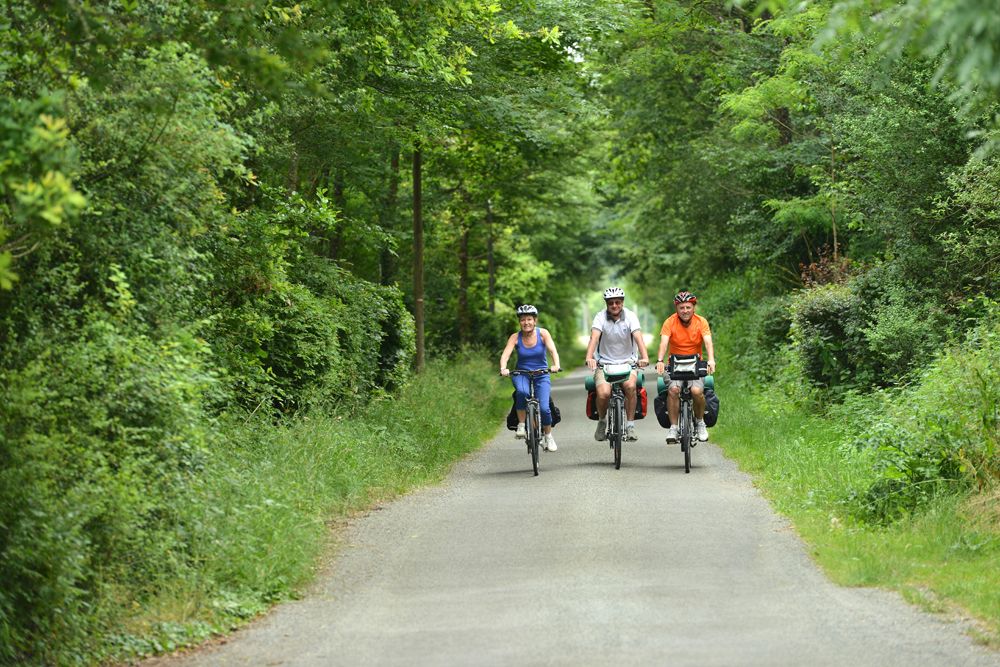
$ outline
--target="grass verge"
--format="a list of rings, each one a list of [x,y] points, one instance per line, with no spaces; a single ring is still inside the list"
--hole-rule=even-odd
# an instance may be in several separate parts
[[[122,660],[181,648],[236,627],[281,600],[292,598],[312,579],[331,538],[330,523],[423,484],[441,480],[456,460],[476,448],[496,431],[498,420],[509,404],[509,390],[493,380],[493,364],[471,354],[450,362],[434,362],[395,398],[372,402],[350,414],[311,414],[277,426],[265,420],[226,425],[227,445],[208,464],[201,484],[187,511],[192,512],[191,561],[185,577],[164,582],[157,592],[126,618],[125,631],[114,635],[102,659]]]
[[[896,590],[912,602],[932,611],[970,615],[975,621],[974,637],[981,642],[1000,649],[1000,497],[995,493],[942,496],[923,511],[885,526],[872,526],[853,519],[844,500],[870,483],[874,473],[865,453],[841,447],[845,427],[835,420],[802,413],[788,404],[744,391],[722,389],[723,413],[712,437],[739,466],[753,476],[757,485],[777,509],[791,519],[816,560],[836,583],[849,586],[873,586]]]

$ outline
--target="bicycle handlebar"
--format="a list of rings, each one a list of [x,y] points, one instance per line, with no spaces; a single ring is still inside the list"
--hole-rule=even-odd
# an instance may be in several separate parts
[[[548,374],[552,372],[550,367],[545,369],[529,370],[523,370],[515,369],[510,371],[510,376],[538,376]]]

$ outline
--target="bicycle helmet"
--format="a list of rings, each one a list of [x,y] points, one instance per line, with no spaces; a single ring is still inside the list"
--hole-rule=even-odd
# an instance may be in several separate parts
[[[538,311],[536,307],[532,305],[528,304],[523,304],[517,308],[517,316],[519,317],[523,315],[531,315],[537,317],[538,315]]]
[[[620,298],[624,300],[625,295],[623,290],[619,287],[609,287],[604,291],[603,296],[604,300],[615,298]]]
[[[674,300],[674,304],[678,304],[686,302],[690,302],[693,304],[697,304],[697,297],[692,293],[688,291],[681,291],[675,295]]]

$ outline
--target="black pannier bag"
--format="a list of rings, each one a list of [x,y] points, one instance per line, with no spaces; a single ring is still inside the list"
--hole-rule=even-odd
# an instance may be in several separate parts
[[[714,426],[717,422],[719,410],[719,398],[712,388],[706,387],[705,391],[706,405],[704,418],[706,426],[710,427]],[[666,394],[654,397],[654,413],[659,424],[664,428],[670,428],[669,414],[667,409]]]
[[[664,428],[669,428],[670,424],[665,395],[657,395],[654,399],[654,413],[659,424]]]
[[[515,407],[516,403],[516,389],[512,394],[512,406],[507,418],[507,426],[508,430],[515,431],[517,426],[518,421]],[[561,422],[561,412],[550,397],[549,405],[552,418],[552,426],[554,426]]]
[[[719,398],[712,388],[706,386],[705,391],[706,406],[704,419],[707,427],[711,427],[715,425],[718,419],[719,407]]]

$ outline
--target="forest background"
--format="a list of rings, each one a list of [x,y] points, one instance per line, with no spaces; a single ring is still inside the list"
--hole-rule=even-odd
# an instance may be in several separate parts
[[[1000,18],[988,0],[791,2],[468,0],[282,3],[269,1],[11,0],[0,13],[0,660],[6,663],[73,664],[125,658],[198,640],[293,594],[309,576],[331,516],[434,476],[477,441],[440,422],[460,402],[471,414],[470,435],[490,433],[500,412],[481,350],[495,357],[520,302],[533,302],[563,348],[575,334],[580,298],[614,279],[654,312],[666,314],[679,286],[696,290],[720,340],[720,381],[753,387],[761,405],[837,421],[836,441],[816,445],[859,474],[835,490],[822,512],[861,531],[886,531],[949,506],[948,520],[968,523],[954,557],[1000,559],[1000,512],[997,508],[1000,328],[1000,163],[997,158]],[[995,590],[978,614],[998,627]]]

